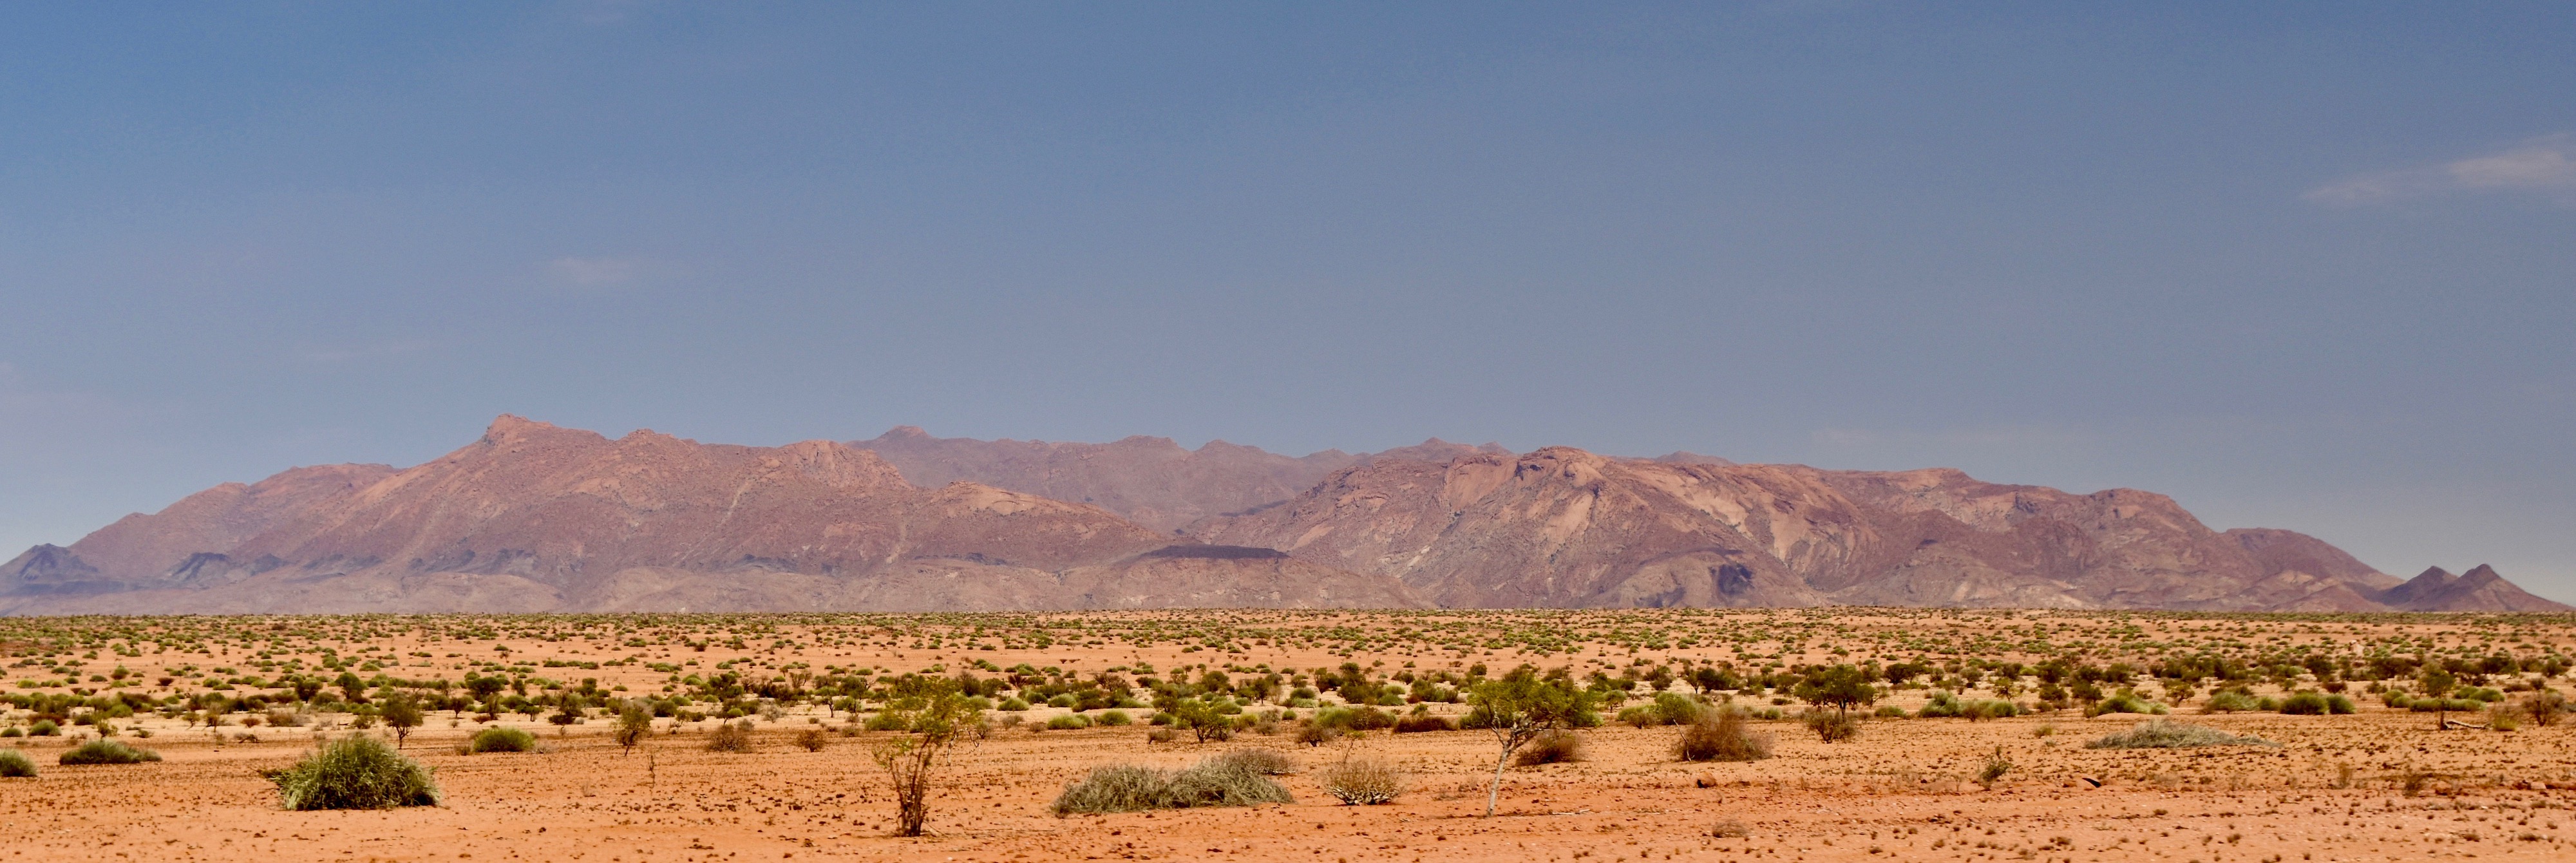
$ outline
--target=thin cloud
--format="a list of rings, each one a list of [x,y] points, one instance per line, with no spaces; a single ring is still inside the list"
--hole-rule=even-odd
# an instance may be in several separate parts
[[[2305,200],[2337,206],[2358,206],[2440,195],[2502,192],[2546,195],[2561,205],[2576,206],[2576,134],[2560,133],[2525,141],[2501,152],[2418,168],[2363,174],[2312,189],[2302,196]]]

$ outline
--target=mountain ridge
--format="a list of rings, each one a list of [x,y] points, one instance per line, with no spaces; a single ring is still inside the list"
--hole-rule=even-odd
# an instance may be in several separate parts
[[[1746,464],[1686,452],[1640,460],[1553,446],[1525,453],[1439,441],[1376,453],[1285,456],[1215,440],[1194,450],[1142,435],[1106,444],[940,438],[903,426],[871,440],[760,447],[700,443],[641,429],[618,438],[502,415],[475,442],[418,466],[332,465],[293,468],[255,483],[216,485],[152,514],[131,514],[67,546],[37,545],[0,567],[0,614],[304,611],[1049,610],[1199,606],[1392,607],[1879,605],[2318,611],[2568,611],[2521,590],[2483,564],[2458,577],[2438,568],[2400,581],[2308,535],[2276,529],[2211,530],[2166,496],[2127,488],[2088,493],[1981,482],[1955,469],[1873,472]]]

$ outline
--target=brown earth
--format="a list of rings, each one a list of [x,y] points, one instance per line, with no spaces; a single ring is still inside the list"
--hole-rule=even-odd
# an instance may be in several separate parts
[[[2361,861],[2466,858],[2560,861],[2576,854],[2576,726],[2434,732],[2426,716],[2365,704],[2360,716],[2192,715],[2180,718],[2283,744],[2164,751],[2084,749],[2083,742],[2138,721],[2063,712],[1999,720],[1871,720],[1858,741],[1825,745],[1793,722],[1755,722],[1776,740],[1775,758],[1750,763],[1688,764],[1671,760],[1672,729],[1612,726],[1586,731],[1585,761],[1506,770],[1498,815],[1481,818],[1496,748],[1485,732],[1374,733],[1320,748],[1253,733],[1226,744],[1149,743],[1140,727],[1035,732],[1044,707],[959,753],[934,798],[928,838],[888,836],[892,807],[867,747],[886,733],[834,733],[820,752],[790,745],[802,728],[843,729],[854,717],[799,706],[762,723],[751,754],[706,752],[711,721],[662,723],[637,752],[620,752],[598,719],[562,728],[506,720],[539,733],[547,753],[455,755],[456,744],[485,723],[439,712],[407,749],[438,772],[443,806],[378,812],[285,812],[259,771],[291,765],[319,737],[347,734],[347,717],[320,712],[304,727],[207,728],[155,717],[120,731],[168,760],[135,766],[55,766],[63,738],[3,739],[36,757],[40,778],[0,780],[6,859],[739,861],[748,859],[1135,860],[1915,860]],[[1530,659],[1587,668],[1778,655],[1789,661],[1904,654],[1899,645],[1953,645],[1955,655],[2030,656],[1993,635],[2031,629],[2118,661],[2207,644],[2326,645],[2420,644],[2437,653],[2515,643],[2526,656],[2576,646],[2576,619],[2565,616],[2234,616],[2015,612],[1664,612],[1479,614],[1139,613],[1078,615],[203,618],[23,620],[0,623],[0,641],[91,672],[122,665],[145,679],[217,663],[321,661],[323,646],[405,676],[454,675],[493,656],[648,693],[667,677],[640,664],[579,667],[617,659],[758,666],[961,667],[969,661],[1189,669],[1196,663],[1299,669],[1348,663],[1387,668]],[[1209,754],[1245,746],[1281,750],[1298,762],[1289,805],[1054,818],[1046,806],[1063,784],[1104,763],[1181,767]],[[1405,772],[1409,791],[1389,806],[1338,806],[1318,785],[1318,768],[1353,754],[1389,758]],[[2014,766],[1990,789],[1972,777],[1998,751]],[[1644,632],[1706,645],[1640,645]],[[1891,696],[1902,707],[1921,703],[1920,689]],[[992,645],[1045,635],[1047,647]],[[80,645],[134,655],[77,656]]]

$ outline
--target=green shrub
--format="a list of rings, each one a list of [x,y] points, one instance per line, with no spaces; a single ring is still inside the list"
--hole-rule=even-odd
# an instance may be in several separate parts
[[[1017,696],[1004,699],[996,709],[1007,712],[1019,712],[1029,710],[1032,705]]]
[[[1903,708],[1890,704],[1882,704],[1876,708],[1873,715],[1879,718],[1892,718],[1899,719],[1906,718],[1908,714]]]
[[[1096,725],[1112,727],[1132,725],[1133,720],[1131,716],[1123,711],[1112,709],[1101,714],[1092,721]]]
[[[272,776],[280,792],[284,808],[292,810],[385,809],[406,806],[436,806],[440,798],[429,769],[371,737],[355,736],[328,743],[295,766]]]
[[[2103,699],[2087,709],[2086,716],[2098,716],[2115,713],[2162,715],[2168,713],[2168,707],[2145,699],[2130,689],[2124,688],[2114,694]]]
[[[1285,787],[1265,776],[1215,758],[1211,758],[1173,775],[1165,791],[1166,805],[1175,808],[1214,806],[1248,806],[1263,803],[1290,803],[1294,800]]]
[[[1935,690],[1929,696],[1923,707],[1915,714],[1919,718],[1948,718],[1962,715],[1963,705],[1955,695],[1947,691]]]
[[[60,732],[59,725],[51,719],[40,719],[31,724],[28,730],[29,736],[57,736]]]
[[[64,765],[130,764],[161,761],[161,756],[151,750],[132,747],[117,741],[101,739],[90,741],[64,753],[58,757],[58,763]]]
[[[2109,734],[2088,743],[2087,749],[2188,748],[2214,746],[2275,746],[2279,745],[2258,737],[2234,735],[2213,728],[2168,720],[2154,720],[2137,725],[2128,731]]]
[[[502,752],[533,752],[537,747],[537,740],[531,733],[514,728],[497,726],[481,730],[471,737],[464,750],[466,754]]]
[[[2265,710],[2263,702],[2248,691],[2239,689],[2225,689],[2214,692],[2203,706],[2202,713],[2251,711]]]
[[[2456,698],[2412,698],[2408,702],[2405,708],[2413,712],[2476,712],[2485,708],[2485,703],[2474,699]]]
[[[901,711],[887,710],[871,716],[866,722],[864,727],[870,731],[910,731],[910,721]]]
[[[1070,730],[1088,728],[1093,723],[1087,718],[1077,714],[1061,714],[1048,719],[1043,727],[1049,730]]]
[[[1701,720],[1685,726],[1674,748],[1676,759],[1683,761],[1754,761],[1770,757],[1773,744],[1771,735],[1749,731],[1745,714],[1737,709],[1711,710]]]
[[[2278,712],[2291,715],[2338,715],[2354,713],[2356,708],[2350,699],[2339,694],[2330,695],[2312,691],[2299,691],[2291,694],[2281,702]]]
[[[1802,718],[1803,723],[1824,742],[1830,743],[1843,742],[1856,739],[1860,732],[1860,721],[1843,713],[1818,709],[1806,712]]]
[[[1412,714],[1398,719],[1393,727],[1392,731],[1399,734],[1447,731],[1456,730],[1455,724],[1448,719],[1427,714]]]
[[[15,749],[0,750],[0,778],[35,778],[37,774],[36,764],[24,753]]]
[[[1061,816],[1078,813],[1089,814],[1138,811],[1160,807],[1161,796],[1167,781],[1160,771],[1133,765],[1109,765],[1095,768],[1081,780],[1068,784],[1051,806],[1052,811]]]

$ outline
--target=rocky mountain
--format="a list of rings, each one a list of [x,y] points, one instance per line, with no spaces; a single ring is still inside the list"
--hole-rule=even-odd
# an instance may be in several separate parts
[[[1517,456],[1474,454],[1444,462],[1384,460],[1342,469],[1288,504],[1193,524],[1185,533],[1208,542],[1275,548],[1352,571],[1396,577],[1438,605],[1453,607],[1769,606],[1860,605],[2256,610],[2566,609],[2493,581],[2463,589],[2446,583],[2401,595],[2394,579],[2311,537],[2278,530],[2213,531],[2164,496],[2124,488],[2082,495],[2047,488],[1986,483],[1946,469],[1883,473],[1820,470],[1801,466],[1743,465],[1684,454],[1653,460],[1611,458],[1559,446]]]
[[[1249,510],[1284,501],[1308,489],[1333,471],[1381,458],[1442,461],[1473,452],[1509,453],[1495,443],[1478,447],[1430,439],[1418,445],[1358,456],[1333,449],[1296,458],[1214,440],[1192,451],[1167,438],[1136,436],[1105,444],[932,437],[919,427],[901,426],[870,440],[850,442],[850,446],[875,452],[913,482],[932,487],[962,480],[1070,502],[1093,504],[1157,530],[1170,531],[1206,517]]]
[[[1190,451],[1159,437],[1100,444],[939,439],[907,426],[855,444],[813,441],[772,448],[703,444],[641,430],[619,439],[503,416],[477,442],[416,468],[353,464],[293,469],[254,484],[216,486],[151,515],[131,515],[66,547],[39,545],[0,567],[0,614],[432,611],[1059,610],[1183,607],[1561,607],[1870,605],[2314,611],[2566,611],[2480,567],[2457,577],[2438,568],[2401,582],[2310,536],[2273,529],[2212,530],[2163,495],[2121,488],[2089,494],[1978,481],[1952,469],[1870,473],[1742,463],[1689,453],[1630,460],[1555,446],[1525,454],[1439,442],[1360,456],[1331,451],[1295,458],[1217,442]]]
[[[821,440],[769,448],[701,444],[643,430],[618,439],[504,416],[474,444],[407,471],[365,466],[297,469],[251,486],[218,486],[151,516],[131,516],[67,548],[38,547],[0,569],[0,612],[538,611],[818,609],[1065,609],[1098,607],[1160,607],[1216,599],[1244,605],[1405,607],[1419,603],[1390,579],[1318,571],[1313,565],[1267,557],[1180,552],[1150,555],[1175,544],[1168,536],[1094,507],[966,482],[918,487],[873,453]]]

